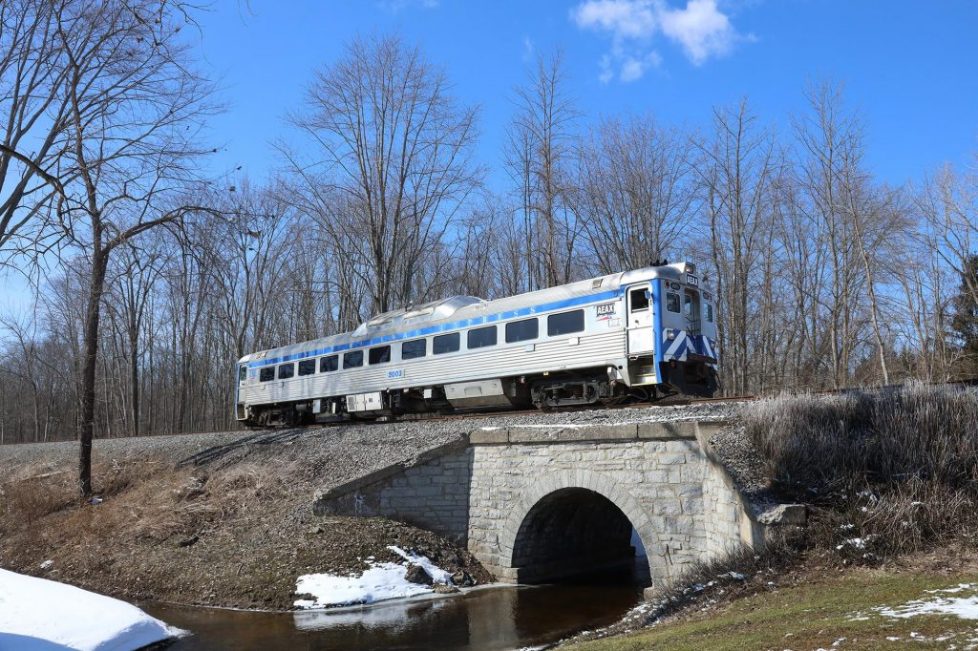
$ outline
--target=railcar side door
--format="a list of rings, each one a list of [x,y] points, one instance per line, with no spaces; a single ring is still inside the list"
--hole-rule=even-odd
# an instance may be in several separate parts
[[[631,286],[627,290],[627,311],[628,355],[632,356],[652,354],[654,348],[653,319],[651,295],[649,282]]]

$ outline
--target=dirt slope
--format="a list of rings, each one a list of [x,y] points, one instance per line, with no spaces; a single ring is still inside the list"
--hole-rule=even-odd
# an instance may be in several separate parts
[[[427,449],[461,440],[462,431],[446,427],[407,434],[371,427],[337,429],[166,437],[97,442],[95,477],[100,499],[94,504],[82,504],[75,498],[73,445],[23,446],[0,457],[0,565],[13,570],[57,579],[121,597],[247,608],[290,608],[297,575],[314,572],[347,572],[367,568],[363,559],[399,560],[386,546],[395,545],[423,553],[445,569],[465,571],[478,583],[491,578],[468,553],[426,531],[381,519],[313,517],[310,508],[315,491],[392,463],[405,463]]]

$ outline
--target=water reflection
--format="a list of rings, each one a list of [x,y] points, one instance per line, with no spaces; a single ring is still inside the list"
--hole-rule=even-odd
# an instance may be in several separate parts
[[[487,588],[475,590],[460,596],[417,599],[379,604],[372,607],[297,613],[259,613],[149,605],[145,610],[173,625],[192,631],[194,635],[170,647],[176,651],[195,651],[223,649],[308,649],[312,650],[381,649],[413,650],[430,649],[499,651],[549,643],[586,628],[605,626],[614,622],[640,600],[641,588],[627,585],[562,584],[552,586]]]

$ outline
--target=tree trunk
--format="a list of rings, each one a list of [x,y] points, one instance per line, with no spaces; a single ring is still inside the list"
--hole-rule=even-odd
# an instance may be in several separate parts
[[[130,363],[131,405],[132,427],[132,435],[137,438],[140,434],[140,384],[138,358],[138,333],[130,336],[130,352],[131,356]]]
[[[83,341],[83,358],[81,404],[81,417],[79,423],[80,456],[79,461],[79,485],[82,496],[87,497],[92,494],[91,468],[92,464],[92,445],[94,432],[96,376],[98,349],[98,339],[101,303],[105,280],[108,258],[108,254],[96,247],[93,256],[88,302],[85,318]]]

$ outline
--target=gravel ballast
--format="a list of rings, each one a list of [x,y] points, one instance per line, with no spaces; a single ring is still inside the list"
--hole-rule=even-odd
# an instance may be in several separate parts
[[[369,471],[408,460],[431,449],[462,439],[469,433],[482,428],[588,426],[698,420],[721,421],[734,418],[744,403],[730,401],[680,405],[647,406],[622,409],[598,409],[551,413],[535,412],[474,415],[446,419],[408,420],[385,423],[351,423],[286,430],[222,432],[106,439],[95,440],[93,454],[113,459],[148,456],[170,460],[174,463],[188,462],[217,463],[263,456],[263,451],[274,449],[276,456],[289,447],[288,457],[303,454],[329,457],[328,479],[335,477],[339,483]],[[34,443],[0,446],[0,464],[20,464],[36,461],[57,463],[77,458],[77,442]]]

